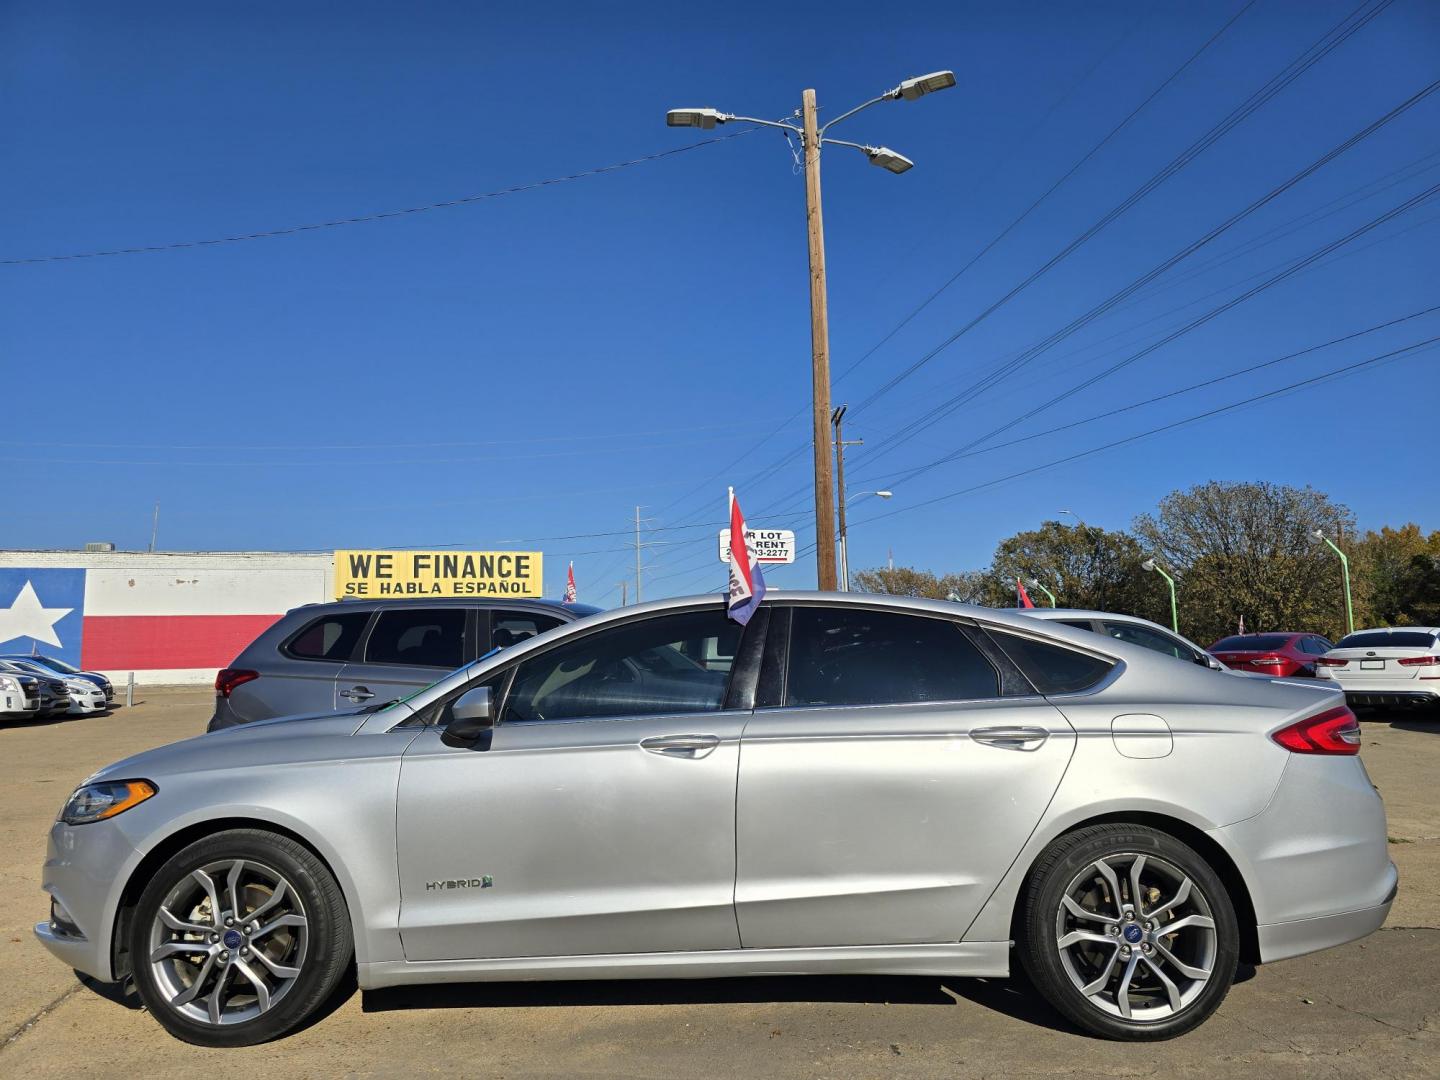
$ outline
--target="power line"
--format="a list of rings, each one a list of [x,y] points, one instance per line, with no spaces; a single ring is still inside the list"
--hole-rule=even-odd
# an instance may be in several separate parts
[[[629,160],[588,169],[565,175],[423,205],[254,232],[205,239],[58,255],[0,259],[0,265],[25,265],[163,252],[267,239],[415,215],[437,210],[453,208],[618,171],[691,151],[751,133],[752,128],[702,140]]]
[[[889,438],[866,457],[867,462],[883,456],[941,420],[1109,311],[1178,264],[1406,112],[1440,88],[1438,79],[1422,89],[1375,121],[1346,139],[1250,204],[1167,258],[1091,309],[952,397],[934,407]],[[1063,394],[975,440],[982,442],[1062,400]],[[1117,370],[1132,361],[1126,361],[1109,370]],[[1389,219],[1382,216],[1376,224]],[[1323,248],[1316,258],[1327,252]]]
[[[888,380],[856,406],[857,411],[872,405],[989,317],[1190,163],[1390,6],[1393,0],[1378,0],[1376,7],[1360,14],[1373,0],[1366,0],[1220,121],[1157,172],[1153,176],[1024,279],[937,345]]]

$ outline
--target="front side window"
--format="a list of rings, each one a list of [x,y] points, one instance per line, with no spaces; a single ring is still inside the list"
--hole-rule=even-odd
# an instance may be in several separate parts
[[[371,633],[366,649],[366,662],[454,669],[464,662],[467,613],[462,607],[447,608],[399,608],[382,611]]]
[[[1140,646],[1165,655],[1192,662],[1197,658],[1195,652],[1181,642],[1162,633],[1134,624],[1107,621],[1102,623],[1107,634],[1116,640]]]
[[[519,664],[506,701],[503,721],[510,722],[712,712],[723,708],[730,670],[744,629],[718,609],[670,614],[600,630],[543,652]]]
[[[793,706],[822,705],[865,705],[985,699],[999,697],[999,679],[996,671],[953,621],[864,609],[801,607],[794,610],[790,634],[786,704]]]
[[[370,617],[370,611],[349,611],[318,618],[305,626],[286,643],[284,651],[296,659],[342,662],[349,659]]]

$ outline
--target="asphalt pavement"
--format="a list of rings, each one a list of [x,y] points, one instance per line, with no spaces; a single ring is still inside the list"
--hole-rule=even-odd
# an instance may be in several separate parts
[[[222,1051],[194,1048],[169,1037],[128,997],[79,979],[34,942],[30,928],[48,909],[39,882],[47,829],[68,792],[94,768],[142,749],[202,731],[211,709],[208,691],[151,691],[134,706],[105,716],[30,725],[0,723],[0,785],[8,810],[0,821],[0,1076],[132,1076],[256,1075],[290,1077],[445,1075],[456,1077],[969,1077],[1440,1077],[1440,753],[1440,718],[1370,718],[1364,725],[1363,760],[1388,803],[1392,856],[1401,869],[1401,891],[1385,928],[1359,943],[1244,973],[1217,1015],[1195,1032],[1165,1044],[1112,1044],[1080,1035],[1020,985],[1001,980],[838,977],[504,984],[409,988],[364,994],[349,988],[323,1017],[292,1037],[261,1047]]]

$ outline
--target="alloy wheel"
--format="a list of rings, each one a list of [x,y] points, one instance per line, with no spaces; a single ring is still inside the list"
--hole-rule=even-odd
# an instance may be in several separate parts
[[[291,990],[305,965],[309,944],[309,923],[299,894],[280,872],[252,859],[229,859],[206,864],[180,879],[167,894],[150,926],[147,960],[152,977],[171,1008],[193,1021],[217,1026],[244,1023],[269,1011]]]
[[[1055,944],[1063,968],[1076,989],[1103,1013],[1129,1021],[1146,1022],[1169,1020],[1192,1004],[1210,982],[1216,963],[1218,940],[1212,907],[1195,881],[1165,859],[1136,853],[1118,853],[1095,860],[1075,875],[1062,894],[1055,916]]]

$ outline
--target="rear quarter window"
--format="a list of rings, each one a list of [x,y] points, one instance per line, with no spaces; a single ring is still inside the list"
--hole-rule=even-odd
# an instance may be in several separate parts
[[[370,616],[370,611],[351,611],[324,616],[313,620],[289,638],[282,647],[282,652],[296,659],[338,662],[349,660]]]
[[[1022,671],[1041,694],[1079,693],[1098,685],[1115,666],[1112,661],[1035,639],[987,628],[988,634]]]

